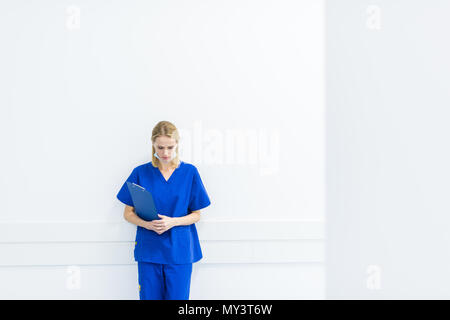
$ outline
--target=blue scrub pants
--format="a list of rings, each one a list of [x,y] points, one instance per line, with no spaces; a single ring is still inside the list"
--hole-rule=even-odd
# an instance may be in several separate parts
[[[189,296],[192,270],[192,263],[186,264],[162,264],[138,261],[138,275],[140,300],[189,300]]]

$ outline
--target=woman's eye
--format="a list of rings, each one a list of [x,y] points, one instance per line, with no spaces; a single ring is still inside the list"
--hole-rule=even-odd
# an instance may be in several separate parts
[[[158,149],[162,150],[163,149],[165,148],[163,147],[158,147]],[[173,147],[168,147],[168,149],[172,149],[175,147],[171,146]]]

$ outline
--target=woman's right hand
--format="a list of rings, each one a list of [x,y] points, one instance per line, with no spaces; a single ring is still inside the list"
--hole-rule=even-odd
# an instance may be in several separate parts
[[[154,221],[146,221],[144,225],[144,228],[147,228],[145,229],[153,231],[159,234],[160,234],[164,233],[160,230],[158,229],[161,229],[157,227],[154,222],[157,220],[152,220]]]

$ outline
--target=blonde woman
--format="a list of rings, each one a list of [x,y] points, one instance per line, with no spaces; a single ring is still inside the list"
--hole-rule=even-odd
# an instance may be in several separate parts
[[[203,257],[195,224],[200,220],[200,210],[210,205],[210,200],[197,169],[194,165],[179,160],[178,151],[179,134],[177,128],[171,123],[167,121],[161,121],[152,130],[152,161],[138,166],[133,170],[117,194],[117,198],[125,204],[124,218],[129,222],[137,226],[134,257],[138,264],[139,294],[141,300],[189,300],[192,265]],[[146,221],[140,218],[134,210],[133,202],[126,183],[127,181],[138,184],[151,192],[159,218],[159,220]]]

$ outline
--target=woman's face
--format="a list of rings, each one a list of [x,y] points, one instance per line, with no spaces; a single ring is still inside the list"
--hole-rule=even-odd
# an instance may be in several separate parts
[[[155,140],[154,144],[153,144],[157,154],[161,160],[161,161],[166,163],[170,163],[175,152],[177,145],[175,139],[165,136],[160,136],[155,139]]]

